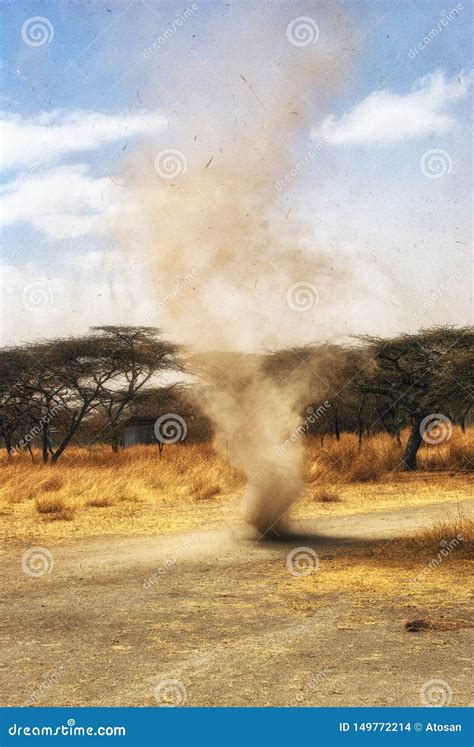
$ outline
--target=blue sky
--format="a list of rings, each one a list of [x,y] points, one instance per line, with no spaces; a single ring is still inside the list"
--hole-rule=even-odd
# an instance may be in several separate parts
[[[133,186],[124,175],[135,169],[143,149],[180,148],[193,164],[189,133],[207,128],[199,156],[205,163],[220,142],[231,141],[232,118],[240,107],[236,62],[258,110],[285,72],[288,23],[301,16],[312,18],[318,29],[311,51],[331,60],[330,71],[292,93],[299,114],[304,99],[305,119],[290,138],[281,132],[292,158],[276,167],[274,177],[286,182],[274,201],[311,226],[315,244],[338,262],[353,264],[348,290],[321,309],[320,328],[326,337],[362,332],[388,334],[438,323],[464,324],[470,322],[470,218],[467,198],[472,160],[469,119],[471,99],[472,13],[468,2],[367,0],[336,3],[260,2],[111,2],[2,2],[3,186],[5,205],[3,278],[8,300],[3,312],[5,341],[82,331],[89,325],[110,322],[160,324],[160,285],[150,276],[159,271],[125,248],[126,236],[116,234],[117,217],[132,214]],[[242,121],[253,116],[252,104],[243,103]],[[323,145],[309,162],[305,155],[322,139]],[[291,48],[292,54],[307,54],[308,46]],[[287,175],[304,160],[296,178]],[[270,12],[272,21],[266,39],[264,31]]]

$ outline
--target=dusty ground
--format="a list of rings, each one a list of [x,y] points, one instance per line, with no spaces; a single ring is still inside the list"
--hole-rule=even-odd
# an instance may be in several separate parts
[[[424,563],[397,568],[397,585],[383,589],[383,539],[402,536],[438,520],[472,512],[474,501],[463,500],[405,508],[308,519],[295,526],[298,533],[284,542],[266,543],[223,529],[144,537],[109,537],[51,545],[55,565],[49,573],[35,579],[22,572],[21,558],[29,543],[14,543],[2,554],[5,588],[1,627],[3,668],[2,705],[40,704],[45,705],[155,705],[155,687],[165,680],[179,680],[171,686],[171,699],[176,696],[188,705],[346,705],[420,705],[420,690],[431,678],[444,680],[451,690],[453,707],[471,703],[468,653],[473,640],[466,606],[469,596],[464,571],[459,575],[448,560],[412,592],[408,582]],[[311,547],[319,556],[319,569],[304,577],[291,575],[286,566],[288,553],[296,547]],[[408,633],[404,628],[405,621],[426,615],[457,623],[458,629]],[[354,567],[360,562],[364,569],[376,563],[379,582],[364,587],[365,570],[355,578]]]

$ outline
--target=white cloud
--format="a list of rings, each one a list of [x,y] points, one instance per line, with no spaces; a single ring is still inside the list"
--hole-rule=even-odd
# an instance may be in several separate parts
[[[166,126],[167,120],[163,115],[151,112],[139,112],[133,115],[110,115],[96,111],[80,110],[69,112],[56,110],[49,113],[42,113],[34,117],[28,118],[15,113],[0,113],[0,123],[3,145],[2,163],[5,170],[22,167],[33,173],[46,164],[55,163],[68,154],[86,151],[93,151],[105,144],[119,140],[137,136],[154,135]]]
[[[13,264],[8,263],[0,264],[0,291],[4,300],[2,320],[2,337],[0,344],[16,344],[26,340],[84,333],[91,326],[103,324],[140,324],[155,326],[159,321],[159,308],[151,287],[150,273],[147,268],[136,265],[124,252],[115,251],[89,251],[63,257],[59,269],[48,274],[33,263]]]
[[[89,172],[89,167],[85,164],[75,164],[55,168],[38,175],[20,178],[8,183],[2,190],[3,225],[6,226],[21,222],[27,222],[53,240],[75,238],[90,234],[105,234],[113,231],[118,212],[122,207],[122,198],[127,189],[108,177],[93,177]]]
[[[312,133],[313,137],[323,138],[330,144],[385,144],[428,134],[433,131],[444,132],[451,129],[457,120],[448,112],[450,106],[467,95],[471,77],[464,74],[447,80],[443,72],[438,71],[430,75],[418,79],[410,92],[404,95],[384,90],[372,93],[350,111],[339,118],[332,116],[325,119]]]

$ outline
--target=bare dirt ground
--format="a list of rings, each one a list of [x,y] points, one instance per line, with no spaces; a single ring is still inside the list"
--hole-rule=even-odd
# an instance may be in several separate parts
[[[2,562],[7,586],[2,607],[3,704],[143,706],[156,704],[154,688],[164,680],[178,680],[185,687],[186,705],[274,705],[406,705],[420,705],[420,689],[429,679],[441,679],[450,684],[453,707],[470,703],[468,654],[472,630],[465,626],[457,630],[408,633],[403,622],[425,612],[390,597],[361,598],[346,585],[332,591],[318,590],[318,575],[335,558],[344,563],[346,555],[355,548],[371,548],[384,539],[398,537],[436,521],[456,516],[457,507],[450,502],[421,507],[310,520],[295,525],[295,535],[282,542],[263,542],[228,529],[160,537],[110,538],[68,543],[53,547],[54,565],[50,573],[36,579],[25,575],[20,564],[25,547],[17,545],[3,553]],[[321,568],[315,572],[313,592],[294,594],[301,579],[291,575],[286,566],[288,551],[301,546],[313,548],[318,554]],[[451,617],[467,616],[461,601],[449,610]],[[465,515],[474,505],[473,500],[461,504]]]

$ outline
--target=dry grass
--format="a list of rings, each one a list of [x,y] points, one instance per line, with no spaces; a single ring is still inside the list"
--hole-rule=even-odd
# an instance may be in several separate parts
[[[312,501],[323,503],[336,503],[341,501],[340,495],[335,492],[325,488],[320,488],[322,489],[317,490],[312,497]]]
[[[305,478],[308,483],[323,480],[333,483],[353,483],[378,481],[389,475],[402,470],[403,458],[403,450],[409,434],[406,430],[402,435],[402,446],[386,433],[381,433],[364,440],[360,449],[355,435],[343,433],[339,442],[333,437],[326,438],[322,448],[317,440],[310,441],[307,447],[308,457]],[[474,469],[474,429],[464,434],[459,430],[455,430],[450,440],[438,445],[421,444],[418,456],[419,471],[448,471],[466,473]]]
[[[108,534],[144,534],[183,531],[205,525],[210,527],[239,519],[239,505],[244,483],[244,476],[229,466],[214,450],[210,443],[167,446],[160,459],[156,446],[141,446],[113,453],[109,447],[70,448],[55,467],[38,463],[32,464],[26,452],[1,465],[0,512],[0,534],[6,538],[45,537],[50,539]],[[421,472],[410,474],[399,472],[401,449],[386,433],[364,440],[360,452],[355,435],[343,434],[339,443],[328,437],[322,449],[316,439],[309,439],[306,445],[305,486],[301,500],[292,511],[297,519],[417,505],[445,501],[461,501],[468,496],[472,483],[467,471],[474,452],[472,437],[456,432],[447,444],[423,448],[420,453]]]
[[[58,496],[51,496],[47,494],[42,496],[38,496],[35,501],[36,511],[45,519],[51,521],[70,521],[74,518],[75,512],[75,506],[65,499]]]
[[[432,613],[465,607],[469,603],[471,595],[468,580],[471,574],[474,555],[474,519],[460,516],[456,519],[438,523],[427,529],[403,538],[374,545],[365,549],[345,550],[334,557],[321,560],[318,571],[309,576],[282,583],[286,587],[290,586],[295,596],[308,595],[347,594],[352,597],[352,606],[363,606],[369,604],[389,603],[397,608],[418,609]],[[434,617],[419,617],[409,622],[407,629],[413,631],[424,629],[439,630],[457,629],[470,625],[464,622],[450,621]]]

